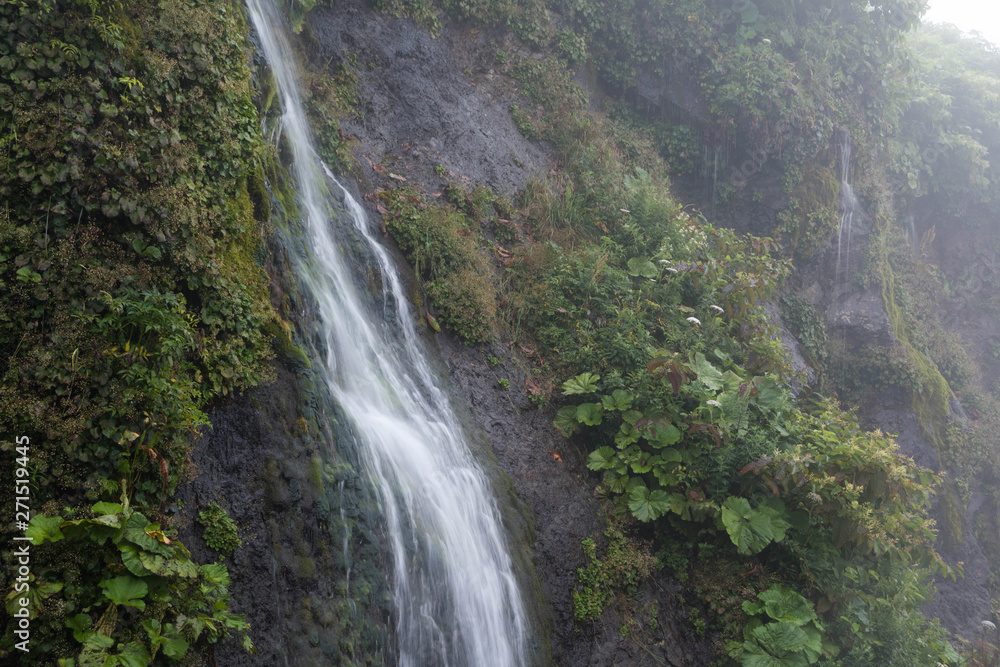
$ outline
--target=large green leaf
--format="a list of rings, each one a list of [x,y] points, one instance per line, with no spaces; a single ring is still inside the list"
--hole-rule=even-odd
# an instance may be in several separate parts
[[[801,652],[808,643],[808,637],[804,630],[793,623],[781,622],[772,622],[760,626],[751,631],[751,636],[766,650],[774,655],[779,656],[785,653]]]
[[[617,447],[624,448],[638,441],[641,436],[639,430],[626,422],[623,422],[615,436],[614,441]]]
[[[789,524],[781,518],[775,510],[766,505],[754,510],[746,499],[733,496],[729,498],[723,503],[722,512],[723,523],[732,541],[738,548],[739,553],[745,555],[756,554],[773,541],[782,541]]]
[[[658,274],[657,268],[650,260],[643,258],[630,258],[627,263],[629,276],[639,276],[649,278],[656,278]]]
[[[650,491],[646,486],[635,486],[629,495],[628,506],[634,516],[642,522],[646,522],[656,519],[670,510],[671,502],[669,495],[661,490]]]
[[[104,596],[116,604],[135,607],[141,610],[145,610],[145,602],[142,598],[149,592],[146,582],[129,575],[124,575],[102,582]]]
[[[117,660],[116,664],[122,667],[148,667],[152,660],[145,646],[137,642],[131,642],[125,646],[120,654],[111,657]]]
[[[24,591],[19,591],[13,586],[5,598],[5,608],[11,616],[22,612],[21,600],[27,600],[28,618],[35,619],[39,614],[45,600],[58,592],[64,587],[64,583],[48,582],[37,580],[34,575],[28,574],[28,589]]]
[[[215,586],[226,587],[230,585],[230,576],[227,567],[222,563],[212,563],[199,566],[199,568],[206,580],[208,582]]]
[[[567,406],[560,409],[557,413],[552,424],[561,432],[563,436],[569,438],[580,424],[576,417],[577,411],[577,406]]]
[[[89,632],[86,636],[81,653],[79,657],[79,667],[105,667],[108,663],[109,657],[107,652],[115,643],[114,639],[108,636],[95,632]],[[113,661],[109,665],[116,665],[117,663]]]
[[[80,539],[85,537],[98,544],[103,544],[109,537],[116,538],[121,531],[121,527],[117,525],[119,517],[111,515],[103,515],[94,520],[86,519],[64,521],[61,526],[62,534],[69,539]]]
[[[170,577],[174,575],[185,578],[193,578],[197,576],[198,570],[197,565],[186,558],[169,558],[139,550],[138,555],[139,561],[144,568],[157,575],[165,577]]]
[[[613,468],[617,465],[618,459],[614,449],[608,446],[604,446],[591,453],[588,457],[587,466],[592,470],[599,471]]]
[[[771,655],[754,642],[748,640],[743,643],[743,652],[741,658],[741,665],[744,667],[787,667],[786,663],[783,662]]]
[[[126,542],[122,542],[119,546],[123,563],[131,574],[139,577],[152,575],[153,573],[146,569],[139,558],[140,549],[136,545]]]
[[[180,634],[177,628],[172,624],[168,623],[163,627],[156,619],[146,619],[142,624],[153,646],[160,646],[166,656],[176,659],[183,658],[190,645]]]
[[[159,524],[150,522],[141,513],[135,512],[127,520],[124,529],[123,538],[135,544],[146,551],[169,557],[175,556],[177,549],[166,541],[160,530]]]
[[[823,654],[823,633],[818,629],[813,624],[801,626],[807,637],[807,643],[803,650],[810,664],[816,663]]]
[[[707,388],[714,391],[722,389],[724,385],[723,374],[710,363],[707,360],[703,353],[699,352],[695,356],[695,360],[694,369],[699,380],[704,383]]]
[[[804,653],[798,652],[776,656],[767,651],[754,641],[744,641],[741,661],[742,667],[808,667],[809,663]]]
[[[629,452],[628,462],[634,474],[643,474],[649,472],[655,464],[659,462],[659,457],[656,457],[642,450],[637,446],[633,446],[634,451]]]
[[[598,388],[596,384],[600,379],[599,375],[587,372],[579,375],[564,382],[562,386],[565,395],[570,395],[587,394],[595,392]]]
[[[100,515],[117,515],[123,513],[123,506],[120,504],[101,501],[95,504],[91,508],[94,513]]]
[[[577,406],[576,419],[580,422],[587,425],[592,426],[600,425],[602,421],[602,409],[600,405],[595,403],[584,403]]]
[[[66,620],[66,627],[73,630],[74,639],[82,644],[85,640],[87,632],[92,624],[92,619],[89,615],[80,613]]]
[[[667,447],[675,444],[680,441],[682,435],[679,429],[675,425],[667,423],[657,422],[647,427],[646,432],[647,434],[646,439],[655,447]]]
[[[805,625],[816,618],[812,606],[805,598],[796,591],[782,584],[778,583],[773,585],[758,596],[768,616],[776,621],[792,623],[797,626]]]
[[[58,541],[65,538],[60,528],[63,522],[62,516],[49,517],[42,514],[36,514],[29,522],[28,527],[25,531],[25,536],[31,539],[33,545],[39,545],[48,540],[54,542]]]
[[[602,396],[601,403],[604,409],[609,411],[614,410],[623,412],[628,410],[631,406],[634,397],[631,393],[621,389],[617,389],[613,391],[611,396]]]

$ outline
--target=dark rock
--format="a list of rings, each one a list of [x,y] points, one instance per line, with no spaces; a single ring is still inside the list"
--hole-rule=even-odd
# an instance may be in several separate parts
[[[817,380],[817,372],[807,362],[800,349],[800,343],[784,323],[780,309],[774,300],[763,304],[764,309],[777,332],[778,339],[785,351],[787,361],[794,377],[793,387],[796,391],[801,388],[814,385]]]
[[[982,502],[974,499],[960,518],[963,538],[960,545],[947,545],[940,540],[936,547],[949,565],[959,568],[961,574],[955,578],[937,577],[935,583],[937,590],[935,597],[922,607],[924,614],[931,618],[939,618],[943,626],[953,633],[971,640],[978,637],[981,621],[992,619],[988,584],[990,569],[989,563],[975,536],[974,525],[976,513],[982,509]],[[940,469],[938,453],[924,436],[916,416],[903,404],[898,396],[887,395],[876,402],[876,407],[861,411],[862,424],[895,435],[903,453],[913,458],[918,465],[936,470]],[[944,514],[942,499],[946,493],[957,494],[954,483],[946,478],[945,485],[950,488],[941,488],[933,500],[931,514],[940,529],[949,518]]]
[[[895,345],[896,341],[880,295],[875,290],[868,290],[863,292],[850,294],[830,307],[826,316],[828,328],[836,331],[843,337],[851,341],[852,345],[888,348]]]
[[[510,193],[523,187],[531,175],[548,172],[551,160],[538,146],[524,139],[514,124],[507,107],[516,97],[513,91],[491,83],[496,78],[487,64],[495,61],[497,46],[487,47],[490,38],[505,39],[501,34],[467,31],[446,24],[439,39],[432,36],[409,19],[397,19],[375,12],[357,0],[350,0],[332,7],[320,6],[310,12],[308,19],[324,60],[351,58],[364,65],[354,69],[358,78],[361,119],[346,119],[341,129],[360,140],[361,161],[369,179],[383,178],[369,170],[368,160],[390,164],[391,171],[409,179],[408,184],[431,189],[440,185],[443,179],[433,172],[441,164],[454,178],[473,183],[486,183],[501,193]],[[474,56],[488,50],[488,61]],[[464,76],[463,71],[478,75],[472,81]]]

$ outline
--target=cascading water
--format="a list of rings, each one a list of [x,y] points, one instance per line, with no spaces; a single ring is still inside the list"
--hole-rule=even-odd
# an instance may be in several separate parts
[[[858,201],[850,182],[851,170],[850,172],[852,146],[850,133],[845,130],[841,140],[840,160],[841,164],[841,178],[838,204],[840,211],[840,220],[838,234],[838,240],[837,261],[835,273],[835,284],[839,286],[842,267],[842,248],[844,258],[843,265],[845,273],[849,265],[849,255],[851,242],[853,218],[858,205]],[[845,231],[847,235],[846,249],[843,243]]]
[[[373,239],[363,210],[316,156],[297,87],[291,51],[280,28],[284,20],[269,0],[247,0],[251,16],[277,84],[282,104],[282,131],[293,153],[292,167],[308,254],[295,260],[296,273],[317,302],[326,354],[325,376],[346,420],[348,434],[356,439],[363,465],[378,491],[392,555],[396,630],[400,665],[516,666],[525,664],[525,614],[489,484],[469,451],[457,420],[425,357],[401,281],[385,249]],[[353,246],[380,272],[383,293],[375,300],[357,286],[344,249]]]

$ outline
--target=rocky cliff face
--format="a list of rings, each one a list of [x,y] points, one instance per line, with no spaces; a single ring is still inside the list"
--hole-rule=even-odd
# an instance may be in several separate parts
[[[198,443],[194,457],[201,474],[182,491],[185,502],[223,503],[240,528],[245,544],[228,561],[233,579],[234,611],[247,614],[258,651],[250,656],[234,645],[222,644],[214,655],[219,665],[336,664],[347,659],[392,664],[391,593],[379,547],[378,512],[364,478],[326,423],[336,413],[303,357],[291,351],[279,359],[278,382],[217,407],[212,414],[213,429]],[[538,410],[525,388],[532,381],[522,354],[498,343],[495,349],[471,349],[444,332],[427,338],[442,373],[450,373],[466,429],[495,489],[534,625],[533,662],[540,665],[668,664],[678,667],[706,664],[710,657],[676,602],[679,585],[660,578],[646,583],[638,594],[647,609],[656,601],[661,614],[647,631],[645,649],[621,636],[621,617],[612,609],[591,628],[576,627],[571,596],[579,567],[586,565],[581,543],[587,537],[601,538],[603,527],[583,453],[553,430],[551,409]],[[506,34],[446,26],[438,39],[409,20],[386,17],[355,1],[311,11],[303,37],[332,68],[350,58],[357,66],[360,118],[344,122],[355,159],[354,177],[361,196],[398,180],[429,193],[442,189],[442,165],[449,179],[512,194],[555,166],[550,148],[524,139],[507,110],[516,97],[512,83],[492,70],[497,50],[521,48]],[[272,268],[276,298],[290,293],[297,311],[307,313],[299,328],[308,331],[308,305],[278,260]],[[209,556],[192,523],[185,539],[196,556]],[[281,239],[272,240],[272,255],[282,257]],[[499,367],[486,361],[491,352],[505,361]],[[500,377],[510,380],[509,391],[497,384]]]
[[[378,515],[363,479],[324,424],[336,410],[326,402],[305,365],[287,356],[276,384],[217,408],[212,416],[214,428],[200,443],[195,459],[203,474],[187,487],[186,496],[201,503],[224,497],[247,539],[232,561],[236,610],[248,613],[259,654],[250,657],[224,645],[216,654],[220,664],[325,664],[347,658],[392,663],[392,638],[385,626],[391,613],[391,594],[379,554]],[[537,408],[529,399],[530,374],[522,354],[503,344],[473,350],[444,333],[427,336],[445,372],[449,373],[470,434],[490,472],[532,609],[534,656],[539,665],[707,665],[710,653],[675,600],[682,586],[657,575],[637,593],[645,607],[654,601],[665,614],[645,629],[645,647],[622,636],[618,612],[611,608],[593,627],[581,628],[574,622],[572,594],[578,568],[585,564],[581,540],[600,535],[603,525],[582,451],[553,431],[551,411]],[[431,195],[452,179],[509,194],[556,166],[550,147],[524,139],[515,126],[507,107],[519,101],[513,83],[496,70],[497,53],[523,49],[507,32],[446,25],[437,38],[407,19],[393,19],[352,0],[310,12],[304,38],[331,68],[350,61],[357,78],[360,115],[342,124],[354,154],[356,185],[361,196],[402,181]],[[821,313],[832,336],[855,347],[893,348],[897,343],[880,292],[835,280],[837,247],[826,246],[800,267],[791,285]],[[976,538],[975,519],[986,503],[976,494],[960,518],[963,540],[943,548],[948,562],[963,565],[963,578],[938,581],[938,596],[925,609],[957,634],[975,637],[981,620],[989,618],[988,562]],[[737,199],[722,207],[710,200],[717,184],[691,178],[679,183],[679,191],[722,224],[761,235],[773,233],[787,198],[773,173],[744,174],[764,197]],[[901,393],[889,389],[858,412],[865,425],[897,434],[904,451],[924,466],[940,469],[939,456]],[[969,345],[984,347],[990,337],[989,324],[958,299],[951,314]],[[639,86],[653,105],[671,104],[697,121],[699,111],[683,85],[665,86]],[[769,307],[805,388],[820,377],[774,305]],[[872,221],[860,221],[848,250],[856,266],[872,231]],[[954,266],[962,260],[957,239],[939,245],[941,263]],[[944,515],[938,500],[939,521],[955,520]]]

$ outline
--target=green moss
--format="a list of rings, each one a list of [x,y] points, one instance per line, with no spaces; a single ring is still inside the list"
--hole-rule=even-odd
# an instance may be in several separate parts
[[[946,483],[941,492],[941,517],[940,528],[943,534],[945,547],[953,552],[961,546],[964,540],[964,526],[962,505],[952,485]]]
[[[639,586],[653,571],[657,560],[652,556],[648,545],[626,535],[620,527],[610,525],[605,534],[609,541],[603,559],[598,557],[596,543],[589,537],[581,543],[588,565],[578,569],[578,584],[573,593],[574,618],[578,621],[595,621],[601,616],[609,598],[617,594],[635,595]]]
[[[805,347],[811,357],[810,361],[812,366],[822,372],[825,368],[829,359],[829,340],[823,319],[809,301],[792,293],[783,296],[780,301],[780,305],[784,321],[795,336]]]
[[[254,219],[262,223],[269,223],[271,215],[270,198],[267,189],[262,161],[255,161],[251,171],[248,175],[247,190],[253,206],[253,215]]]
[[[780,226],[778,232],[784,239],[789,252],[795,253],[804,258],[810,257],[821,247],[825,245],[836,232],[839,225],[839,218],[837,212],[837,200],[840,184],[831,166],[812,162],[804,168],[800,182],[792,189],[788,207],[779,214]]]
[[[381,198],[389,205],[390,215],[385,218],[386,227],[421,277],[426,281],[426,293],[439,311],[442,322],[469,344],[490,341],[497,308],[489,260],[477,245],[474,234],[465,215],[450,206],[437,206],[427,203],[423,196],[408,189],[382,193]],[[467,202],[474,209],[484,209],[493,199],[478,195]]]
[[[228,555],[243,545],[239,537],[237,527],[224,509],[213,503],[209,508],[199,513],[197,521],[204,527],[203,538],[209,547],[223,554]]]
[[[324,491],[323,468],[322,459],[317,455],[313,455],[310,460],[311,473],[310,478],[314,493],[318,496]]]
[[[316,579],[317,575],[317,568],[315,562],[311,557],[305,556],[298,556],[295,560],[295,572],[297,576],[309,580]]]
[[[911,408],[917,416],[925,435],[938,451],[942,451],[950,413],[949,400],[952,394],[950,387],[934,363],[915,348],[911,341],[911,335],[898,300],[895,275],[889,262],[886,247],[886,234],[880,234],[873,242],[881,245],[881,252],[877,255],[878,266],[876,271],[881,285],[881,294],[893,334],[906,353],[916,373],[919,384],[919,390],[910,392],[910,402]]]

